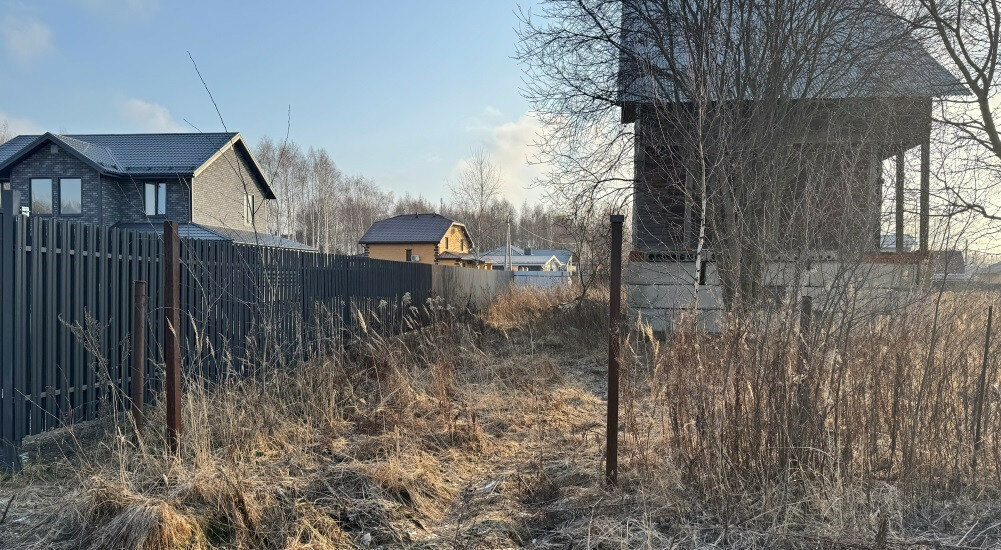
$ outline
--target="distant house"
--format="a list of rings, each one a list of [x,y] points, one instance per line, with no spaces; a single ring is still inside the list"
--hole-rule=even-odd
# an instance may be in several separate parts
[[[966,264],[963,251],[952,249],[947,250],[941,250],[931,251],[931,258],[934,274],[958,275],[966,273]]]
[[[489,269],[490,263],[475,257],[474,250],[474,243],[465,225],[435,213],[418,213],[401,215],[377,221],[368,229],[359,242],[365,249],[365,255],[371,258],[388,260]]]
[[[892,234],[882,234],[880,242],[880,251],[890,253],[897,252],[896,245],[896,235]],[[903,244],[902,252],[912,252],[916,249],[918,244],[916,239],[911,234],[905,234],[902,236]]]
[[[511,259],[512,269],[519,271],[566,271],[571,273],[577,270],[573,251],[562,249],[544,249],[522,248],[511,246]],[[505,253],[506,247],[498,247],[484,254],[483,258],[493,263],[493,269],[505,269]]]
[[[267,178],[239,133],[90,134],[82,135],[43,134],[18,136],[0,146],[0,185],[17,193],[19,202],[16,207],[32,216],[79,221],[111,227],[162,233],[163,220],[177,221],[181,237],[267,245],[286,248],[310,248],[304,244],[263,232],[269,204],[275,197]]]

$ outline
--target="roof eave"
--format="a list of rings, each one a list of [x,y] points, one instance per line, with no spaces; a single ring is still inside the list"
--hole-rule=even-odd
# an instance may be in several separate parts
[[[395,241],[369,240],[365,240],[363,239],[359,241],[359,244],[365,245],[374,244],[438,244],[441,240],[405,240]]]
[[[67,144],[56,135],[50,132],[46,132],[27,144],[0,165],[0,177],[9,176],[8,171],[14,165],[21,161],[29,154],[47,141],[57,145],[64,150],[79,160],[83,162],[98,172],[105,175],[113,175],[114,171],[102,166]]]

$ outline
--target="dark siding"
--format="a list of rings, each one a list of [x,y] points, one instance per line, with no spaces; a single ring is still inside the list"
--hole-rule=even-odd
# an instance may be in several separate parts
[[[30,206],[30,178],[49,178],[53,180],[54,196],[54,217],[78,220],[90,223],[100,223],[100,174],[87,164],[61,149],[52,154],[49,144],[45,144],[14,167],[11,174],[11,188],[21,193],[21,206]],[[58,208],[60,199],[58,182],[60,178],[80,178],[82,186],[82,215],[58,216]]]
[[[239,229],[249,227],[244,220],[244,197],[245,189],[254,195],[257,208],[256,218],[257,226],[261,229],[267,218],[265,200],[253,177],[248,159],[242,154],[238,154],[235,148],[230,148],[195,178],[192,187],[192,222]]]
[[[644,131],[639,121],[636,125],[635,182],[633,202],[634,248],[646,252],[680,252],[694,249],[694,219],[690,219],[686,238],[685,218],[686,214],[686,199],[684,185],[686,177],[683,162],[672,147],[658,141],[655,137],[656,133]],[[688,217],[694,217],[694,212],[688,211]]]

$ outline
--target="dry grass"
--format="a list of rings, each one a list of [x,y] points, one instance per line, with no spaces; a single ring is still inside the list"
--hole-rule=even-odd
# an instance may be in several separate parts
[[[184,451],[179,458],[164,452],[162,408],[152,408],[146,430],[137,441],[124,421],[106,421],[98,431],[49,434],[27,447],[50,456],[0,485],[0,497],[16,495],[10,518],[0,529],[0,546],[43,548],[331,548],[354,547],[465,548],[692,548],[715,547],[766,548],[989,547],[1001,538],[998,468],[999,405],[996,385],[990,388],[978,465],[973,467],[969,417],[983,350],[982,297],[944,299],[937,317],[920,308],[852,324],[849,330],[818,322],[803,348],[791,318],[737,323],[723,336],[681,332],[665,340],[638,328],[625,346],[620,486],[610,489],[603,484],[604,388],[607,308],[600,293],[577,301],[571,294],[519,290],[499,300],[478,318],[460,318],[444,310],[429,327],[396,338],[368,334],[357,347],[309,363],[209,385],[190,379],[184,402]],[[63,459],[52,460],[53,448],[62,449]]]

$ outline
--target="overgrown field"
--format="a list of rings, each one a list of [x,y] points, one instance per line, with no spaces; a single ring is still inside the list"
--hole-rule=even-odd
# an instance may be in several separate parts
[[[664,340],[636,325],[624,347],[620,485],[611,489],[603,483],[607,305],[599,294],[576,303],[569,294],[518,291],[506,296],[476,318],[437,307],[432,325],[394,338],[365,333],[352,348],[306,365],[261,369],[256,376],[207,386],[190,380],[183,404],[184,448],[180,458],[165,453],[163,408],[153,408],[139,438],[125,418],[43,435],[25,446],[29,459],[22,473],[0,482],[0,548],[331,548],[354,547],[461,548],[998,548],[1001,530],[998,369],[993,353],[983,371],[984,296],[947,297],[888,316],[836,322],[815,321],[812,333],[800,335],[793,315],[734,320],[723,336],[682,331]]]

